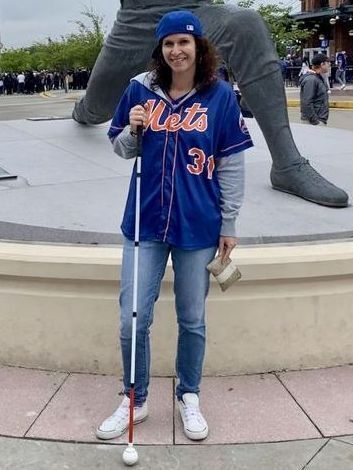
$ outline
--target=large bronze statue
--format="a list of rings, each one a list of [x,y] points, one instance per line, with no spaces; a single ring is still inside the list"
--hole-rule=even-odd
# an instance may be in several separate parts
[[[177,2],[170,0],[121,0],[121,8],[118,12],[116,20],[92,72],[85,97],[76,105],[73,114],[74,119],[80,123],[97,124],[111,119],[119,100],[131,77],[145,70],[155,44],[154,31],[156,23],[166,12],[177,9],[187,9],[193,11],[200,19],[207,35],[216,46],[235,75],[242,95],[257,121],[267,142],[272,157],[271,182],[274,189],[290,193],[319,204],[332,207],[346,207],[348,203],[348,196],[346,192],[329,182],[310,166],[309,161],[301,156],[294,142],[289,125],[283,81],[277,55],[275,51],[266,26],[261,17],[256,11],[237,7],[233,5],[215,5],[209,0],[183,0]]]

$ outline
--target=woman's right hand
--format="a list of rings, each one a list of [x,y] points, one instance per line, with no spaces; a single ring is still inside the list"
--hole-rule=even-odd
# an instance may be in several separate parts
[[[137,132],[137,127],[141,125],[144,129],[147,125],[147,121],[148,117],[147,112],[143,105],[136,105],[130,109],[129,117],[129,121],[131,129],[133,132]]]

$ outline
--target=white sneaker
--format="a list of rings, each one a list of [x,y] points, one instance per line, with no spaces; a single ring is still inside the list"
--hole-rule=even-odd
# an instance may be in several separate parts
[[[199,399],[197,394],[193,393],[186,393],[182,395],[182,400],[178,401],[180,413],[183,422],[184,428],[184,432],[187,437],[192,440],[198,440],[205,439],[208,434],[208,425],[199,408]]]
[[[346,87],[346,86],[344,83],[340,88],[340,90],[344,90]]]
[[[97,428],[96,432],[96,436],[100,439],[106,440],[115,438],[120,436],[125,433],[128,428],[129,424],[129,408],[130,400],[126,395],[122,402],[115,412],[108,418]],[[145,402],[142,407],[134,407],[134,424],[137,424],[145,420],[148,416],[148,409],[147,402]]]

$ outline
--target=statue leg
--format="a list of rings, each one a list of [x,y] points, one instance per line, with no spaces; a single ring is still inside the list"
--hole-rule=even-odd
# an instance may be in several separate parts
[[[208,5],[197,9],[196,14],[200,17],[208,36],[217,46],[223,57],[233,70],[246,103],[254,115],[262,131],[268,145],[272,158],[271,181],[274,189],[290,193],[319,204],[334,207],[344,207],[348,205],[348,197],[347,193],[326,180],[310,166],[309,162],[300,155],[293,139],[289,124],[286,99],[282,76],[277,55],[275,51],[266,26],[261,17],[256,11],[229,5]]]
[[[98,57],[90,77],[85,95],[80,101],[76,103],[73,112],[73,118],[78,122],[86,124],[97,124],[108,121],[113,115],[118,102],[128,84],[131,77],[145,70],[147,64],[150,59],[154,40],[152,28],[141,31],[140,19],[138,10],[120,9],[112,29]],[[145,43],[141,36],[141,33],[145,36]]]
[[[118,11],[117,16],[111,31],[98,57],[90,77],[85,97],[75,104],[72,117],[78,122],[84,124],[97,124],[108,121],[113,115],[118,102],[132,77],[145,71],[147,66],[151,59],[151,54],[156,42],[154,34],[155,27],[160,18],[166,13],[175,9],[175,2],[166,0],[124,0],[122,8]],[[183,0],[178,3],[178,8],[193,9],[205,3],[207,0]]]

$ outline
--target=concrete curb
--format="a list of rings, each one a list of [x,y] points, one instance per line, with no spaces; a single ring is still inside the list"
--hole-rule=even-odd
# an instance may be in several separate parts
[[[53,97],[50,93],[46,92],[43,92],[39,93],[40,96],[44,98],[51,98]]]
[[[343,109],[353,109],[353,101],[345,101],[333,100],[329,102],[329,106],[330,108]],[[300,100],[298,99],[287,99],[287,106],[290,107],[300,107]]]
[[[41,91],[40,96],[45,98],[50,99],[60,98],[64,100],[75,101],[80,98],[82,97],[82,95],[76,94],[71,94],[73,95],[67,94],[63,95],[63,96],[50,92],[42,92]]]

